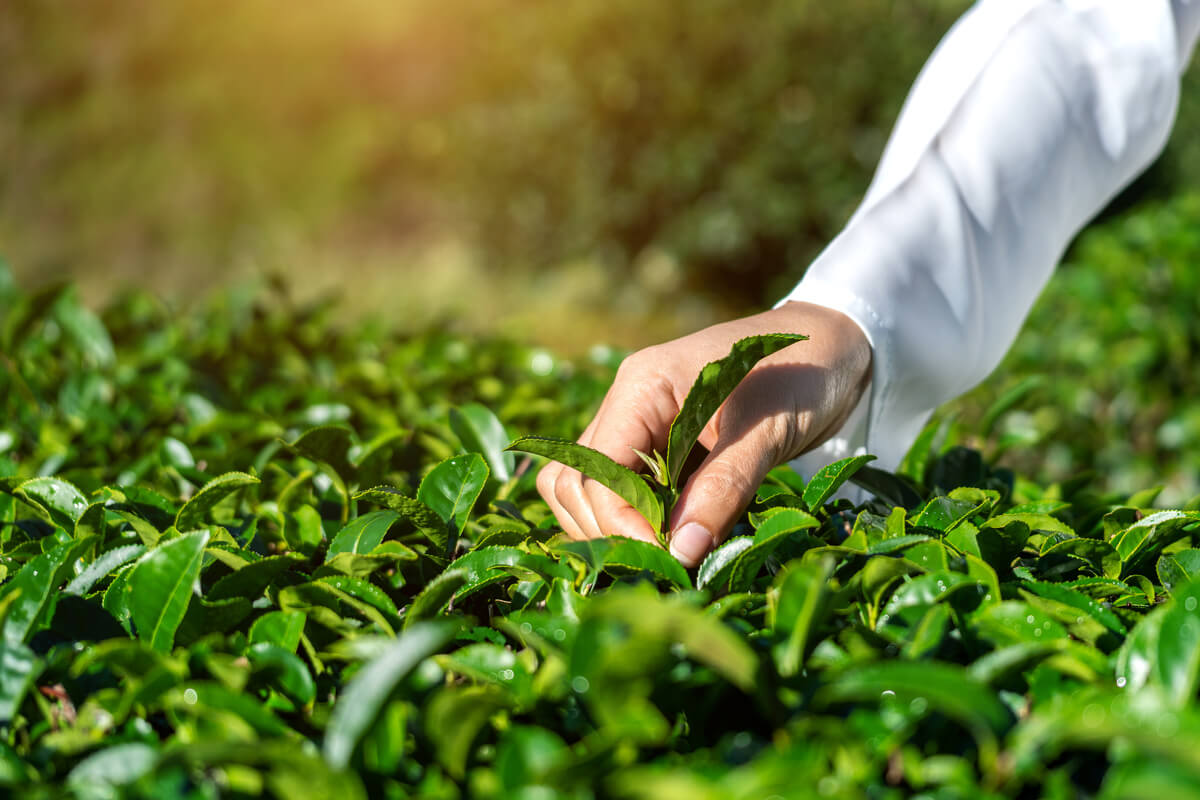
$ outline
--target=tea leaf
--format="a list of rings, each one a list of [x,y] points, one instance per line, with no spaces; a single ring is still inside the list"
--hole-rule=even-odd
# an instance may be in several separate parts
[[[203,486],[179,511],[173,524],[179,531],[191,531],[203,525],[208,515],[216,505],[240,489],[260,483],[259,479],[247,474],[238,472],[230,472],[213,479]]]
[[[477,403],[469,403],[449,409],[450,426],[467,451],[481,454],[486,460],[493,477],[503,483],[510,479],[515,469],[515,456],[506,449],[512,438],[501,422],[490,409]]]
[[[403,678],[426,658],[440,650],[453,637],[455,626],[451,623],[431,622],[409,627],[377,657],[366,664],[344,688],[333,707],[325,732],[323,751],[325,759],[333,768],[342,769],[348,767],[355,749]]]
[[[769,334],[744,338],[734,343],[728,355],[703,367],[689,391],[669,430],[666,457],[668,486],[679,487],[680,472],[705,426],[725,400],[760,360],[792,344],[806,340],[807,336],[788,334]]]
[[[805,488],[803,498],[805,505],[812,511],[816,511],[847,481],[864,465],[875,459],[874,455],[861,455],[840,460],[824,467],[811,479]]]
[[[440,463],[422,480],[416,498],[435,512],[448,525],[453,525],[455,531],[461,534],[464,530],[468,517],[488,478],[488,466],[478,453],[470,453],[465,455],[453,457]]]
[[[195,531],[166,542],[144,554],[135,564],[129,573],[125,588],[126,602],[140,638],[156,650],[166,652],[172,648],[176,632],[186,612],[193,593],[193,588],[200,571],[204,549],[209,539],[208,531]]]
[[[564,440],[528,436],[521,438],[510,444],[508,449],[530,453],[552,459],[580,472],[608,488],[628,503],[643,516],[655,531],[661,531],[664,518],[664,509],[661,499],[643,477],[605,455],[588,447]]]

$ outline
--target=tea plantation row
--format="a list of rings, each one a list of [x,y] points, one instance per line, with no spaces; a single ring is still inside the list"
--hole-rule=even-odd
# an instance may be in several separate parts
[[[574,435],[612,377],[612,352],[575,365],[515,344],[436,332],[401,340],[369,326],[339,332],[320,308],[231,294],[220,308],[178,316],[141,295],[94,316],[68,291],[23,292],[0,272],[0,727],[0,786],[22,797],[364,797],[595,798],[1183,797],[1200,795],[1200,511],[1154,509],[1154,492],[1114,499],[1079,481],[1042,489],[989,466],[972,450],[917,451],[899,478],[847,460],[806,481],[784,467],[772,473],[730,540],[693,573],[653,546],[625,540],[567,542],[533,487],[537,463],[503,450],[519,434]],[[858,508],[833,497],[847,478],[872,488],[878,498]]]

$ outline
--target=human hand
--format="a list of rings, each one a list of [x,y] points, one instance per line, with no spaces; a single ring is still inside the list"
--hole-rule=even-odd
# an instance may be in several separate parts
[[[708,422],[698,441],[709,453],[685,483],[670,519],[670,552],[686,566],[695,567],[713,547],[723,541],[770,469],[821,444],[840,428],[857,403],[869,379],[870,347],[858,325],[840,312],[807,303],[790,302],[770,311],[716,325],[678,339],[638,351],[624,360],[598,412],[578,441],[637,471],[644,466],[635,451],[665,450],[669,428],[702,366],[727,355],[733,343],[748,336],[771,333],[801,333],[810,338],[772,354],[758,363]],[[555,461],[540,470],[537,487],[568,535],[579,540],[618,534],[656,544],[655,530],[635,509],[601,484]]]

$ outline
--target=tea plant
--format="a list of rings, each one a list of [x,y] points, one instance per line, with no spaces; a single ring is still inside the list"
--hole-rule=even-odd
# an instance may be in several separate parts
[[[369,797],[592,798],[1189,797],[1200,791],[1200,512],[1153,509],[1154,493],[1102,497],[1083,481],[1036,488],[964,449],[913,453],[908,475],[890,475],[852,458],[805,480],[786,467],[772,471],[730,538],[693,572],[653,544],[623,539],[567,541],[536,491],[534,457],[505,450],[514,430],[579,431],[610,379],[616,358],[572,365],[512,344],[435,332],[401,341],[367,327],[338,332],[323,320],[324,309],[237,300],[206,313],[177,316],[138,296],[95,316],[61,289],[29,295],[4,282],[0,388],[0,785],[16,797]],[[699,381],[673,450],[652,459],[671,484],[705,408],[718,402],[720,365]],[[858,507],[833,497],[848,479],[871,489],[876,498]],[[785,342],[743,343],[744,352]]]

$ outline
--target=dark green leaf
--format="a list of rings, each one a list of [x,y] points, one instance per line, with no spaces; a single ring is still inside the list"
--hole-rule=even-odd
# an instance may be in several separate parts
[[[436,757],[451,776],[461,780],[465,773],[472,743],[477,738],[491,716],[508,705],[507,696],[492,686],[477,686],[454,690],[446,689],[434,696],[426,710],[426,733],[434,744]]]
[[[1161,557],[1156,566],[1156,572],[1163,587],[1166,591],[1173,592],[1176,587],[1182,586],[1200,577],[1200,549],[1188,549],[1165,554]]]
[[[315,700],[316,686],[311,674],[303,662],[292,651],[268,642],[259,642],[250,646],[247,653],[252,669],[252,678],[265,682],[279,691],[301,707],[307,706]]]
[[[284,554],[260,559],[241,567],[217,581],[207,593],[207,598],[212,601],[241,597],[254,600],[261,596],[266,589],[283,574],[302,561],[295,554]]]
[[[896,702],[909,706],[918,698],[924,699],[924,707],[941,713],[959,722],[971,732],[982,750],[995,754],[996,739],[1008,729],[1012,721],[1011,713],[988,688],[974,681],[959,667],[936,662],[913,662],[891,661],[851,667],[817,692],[817,700],[824,704],[839,702],[877,702],[885,695],[896,697]]]
[[[703,429],[724,401],[756,364],[764,358],[794,343],[805,340],[806,336],[787,334],[770,334],[744,338],[734,343],[728,355],[703,367],[695,380],[669,430],[666,457],[669,487],[677,487],[683,467]]]
[[[792,676],[800,673],[806,657],[816,642],[815,633],[829,610],[830,599],[829,582],[834,566],[833,558],[824,558],[814,562],[791,562],[776,578],[768,595],[768,627],[774,629],[780,640],[775,650],[775,659],[781,675]]]
[[[644,477],[599,452],[570,441],[528,436],[514,441],[508,449],[531,453],[555,460],[581,472],[614,492],[641,514],[656,532],[662,529],[665,512],[660,498]]]
[[[355,469],[349,461],[349,452],[353,444],[352,433],[349,428],[339,425],[325,425],[308,429],[293,443],[287,447],[314,461],[321,462],[333,469],[337,477],[345,484],[351,483],[355,475]]]
[[[217,504],[241,488],[258,484],[259,479],[247,474],[238,472],[230,472],[213,479],[203,486],[179,511],[175,521],[175,527],[181,531],[190,531],[201,527],[212,510]]]
[[[467,451],[481,454],[486,460],[493,476],[497,481],[506,482],[511,478],[515,468],[515,455],[505,450],[511,438],[501,422],[490,409],[477,403],[469,403],[449,410],[450,427]]]
[[[94,585],[118,568],[142,555],[146,550],[145,546],[138,544],[132,544],[115,548],[106,552],[93,561],[68,584],[64,591],[65,594],[82,596],[88,593]]]
[[[405,613],[403,625],[406,629],[418,621],[437,615],[452,599],[457,591],[469,582],[470,574],[467,569],[449,569],[444,571],[426,585],[419,595],[409,605]]]
[[[44,512],[54,524],[69,532],[73,531],[76,523],[88,506],[85,496],[72,484],[56,478],[40,477],[23,482],[17,487],[15,494]]]
[[[460,535],[464,530],[470,513],[488,478],[488,466],[482,457],[475,452],[464,455],[455,456],[440,463],[422,480],[416,498],[434,511],[448,525],[452,525]]]
[[[864,465],[876,459],[871,455],[861,455],[843,459],[828,465],[817,472],[809,482],[804,491],[803,497],[805,505],[812,511],[817,511],[847,481]]]
[[[66,543],[36,557],[23,566],[13,578],[0,587],[0,600],[11,602],[4,620],[2,640],[9,644],[20,644],[26,642],[33,633],[35,624],[46,608],[58,586],[58,581],[76,548],[73,543]]]
[[[180,536],[164,543],[144,554],[135,564],[129,574],[125,588],[127,604],[139,637],[157,650],[169,651],[173,644],[176,631],[183,619],[193,593],[193,587],[199,574],[204,548],[209,538],[208,531],[194,531]]]
[[[677,560],[660,547],[638,540],[621,537],[563,542],[554,547],[559,552],[570,553],[584,560],[592,571],[604,570],[648,571],[659,579],[667,581],[683,588],[691,588],[691,582],[687,572]]]
[[[804,511],[788,508],[773,514],[760,525],[756,531],[753,545],[738,556],[733,566],[729,583],[729,590],[734,593],[748,591],[767,559],[782,545],[800,531],[819,527],[820,523],[816,518]],[[812,543],[822,543],[809,537]]]
[[[698,567],[696,588],[710,588],[719,592],[727,591],[735,562],[739,556],[754,545],[754,537],[748,536],[732,537],[712,551]]]
[[[382,510],[364,514],[352,520],[335,535],[330,543],[326,558],[326,563],[339,553],[367,553],[379,545],[393,525],[401,519],[399,514],[390,510]]]
[[[337,770],[348,767],[354,751],[403,678],[426,658],[440,650],[454,635],[455,628],[452,624],[431,622],[409,627],[381,654],[363,667],[344,688],[333,707],[325,732],[323,750],[326,761]]]

